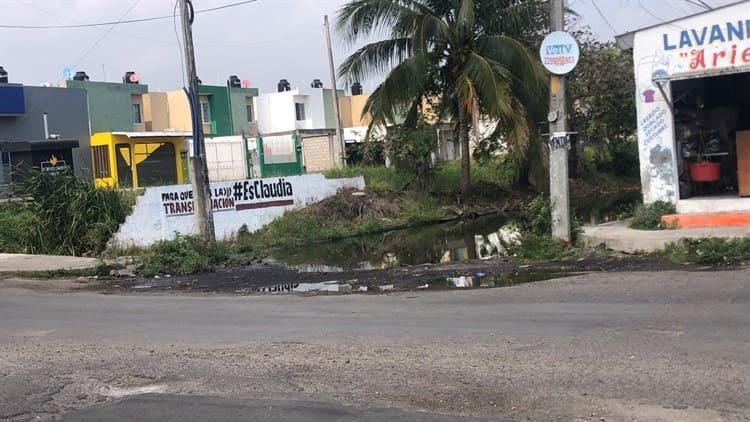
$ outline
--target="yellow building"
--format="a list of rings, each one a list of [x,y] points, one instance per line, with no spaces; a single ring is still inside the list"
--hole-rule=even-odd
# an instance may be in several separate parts
[[[192,135],[186,132],[105,132],[95,134],[91,137],[92,165],[94,179],[96,187],[111,187],[134,188],[152,186],[183,184],[188,180],[187,169],[187,149],[185,138]]]
[[[358,95],[339,97],[339,107],[341,119],[341,124],[343,128],[351,128],[368,126],[371,121],[370,114],[363,114],[364,107],[370,95],[368,94],[360,94]]]

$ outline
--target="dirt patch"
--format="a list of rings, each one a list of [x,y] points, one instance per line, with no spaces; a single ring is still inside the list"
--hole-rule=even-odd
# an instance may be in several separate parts
[[[593,253],[583,258],[524,264],[516,262],[509,258],[498,258],[439,264],[427,264],[383,269],[334,272],[301,272],[270,261],[266,261],[239,268],[229,268],[216,272],[195,274],[187,276],[164,276],[157,278],[114,278],[90,279],[83,289],[108,293],[130,293],[139,294],[172,292],[177,293],[246,295],[257,294],[264,288],[281,285],[303,283],[320,283],[334,281],[350,284],[353,292],[360,292],[360,287],[367,287],[366,294],[380,294],[384,292],[410,291],[420,289],[426,284],[447,289],[456,289],[446,282],[446,278],[473,277],[478,280],[496,280],[495,287],[592,272],[689,270],[696,271],[710,269],[714,271],[720,268],[674,264],[654,255],[642,256],[621,255],[602,258]],[[383,289],[379,286],[391,286],[392,288]]]

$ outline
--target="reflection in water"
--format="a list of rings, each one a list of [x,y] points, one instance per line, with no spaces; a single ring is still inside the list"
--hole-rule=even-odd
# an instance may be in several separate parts
[[[392,268],[401,265],[414,265],[428,263],[442,263],[497,256],[506,254],[505,244],[518,240],[520,235],[517,231],[503,226],[506,222],[505,217],[491,216],[463,222],[454,222],[394,231],[381,234],[311,245],[294,249],[275,250],[270,253],[273,258],[298,270],[308,272],[338,272],[343,270]]]
[[[271,257],[301,271],[310,272],[338,272],[347,270],[392,268],[401,265],[416,265],[428,263],[444,263],[477,259],[484,259],[496,256],[507,256],[506,246],[520,241],[521,234],[507,223],[506,217],[496,215],[469,220],[432,225],[325,243],[320,243],[297,248],[271,251]],[[627,190],[607,196],[593,196],[576,199],[576,213],[583,221],[600,222],[620,217],[633,207],[640,197],[640,192]]]

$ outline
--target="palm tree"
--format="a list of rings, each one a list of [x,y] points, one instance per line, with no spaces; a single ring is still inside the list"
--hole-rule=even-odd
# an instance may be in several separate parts
[[[482,115],[498,122],[497,134],[502,136],[515,153],[524,154],[529,132],[527,111],[544,103],[545,78],[537,58],[520,38],[540,33],[546,22],[546,2],[535,0],[352,0],[340,9],[337,19],[337,29],[350,44],[381,34],[388,34],[385,39],[366,44],[346,59],[339,69],[339,76],[352,82],[387,73],[385,79],[370,96],[364,111],[373,117],[371,125],[386,125],[395,123],[403,117],[405,126],[414,125],[425,101],[437,100],[441,117],[455,118],[461,151],[461,177],[460,188],[463,199],[469,197],[471,184],[470,165],[469,128]]]

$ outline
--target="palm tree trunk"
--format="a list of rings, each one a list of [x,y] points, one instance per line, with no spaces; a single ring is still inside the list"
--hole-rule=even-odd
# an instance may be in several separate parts
[[[469,129],[468,131],[468,117],[466,109],[460,105],[458,108],[458,133],[461,152],[461,165],[460,188],[462,201],[468,201],[471,189],[470,162]]]

